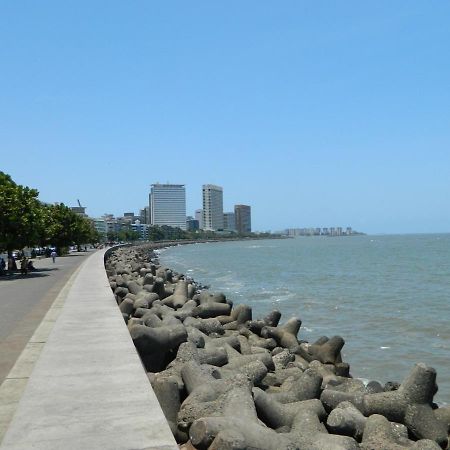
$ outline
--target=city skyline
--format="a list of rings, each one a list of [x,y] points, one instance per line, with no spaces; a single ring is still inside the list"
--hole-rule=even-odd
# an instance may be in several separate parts
[[[450,232],[450,126],[450,62],[448,58],[450,4],[446,2],[422,2],[415,0],[395,5],[385,0],[368,4],[350,0],[344,4],[288,1],[279,6],[267,1],[227,2],[169,3],[136,1],[132,7],[114,0],[105,5],[82,0],[74,5],[47,0],[37,3],[8,2],[0,6],[3,25],[0,30],[1,81],[0,122],[0,168],[18,183],[39,189],[41,201],[76,206],[78,198],[90,216],[139,210],[148,204],[147,192],[149,180],[185,183],[187,215],[202,207],[198,195],[204,182],[224,186],[223,211],[232,211],[234,203],[251,205],[253,230],[277,230],[296,226],[347,224],[368,233],[403,233]]]

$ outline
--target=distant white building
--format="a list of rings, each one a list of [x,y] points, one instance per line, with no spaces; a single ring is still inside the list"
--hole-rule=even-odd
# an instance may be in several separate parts
[[[224,226],[223,207],[223,191],[222,187],[210,184],[202,186],[203,203],[202,226],[204,230],[211,231],[223,230]]]
[[[203,210],[201,209],[197,209],[195,212],[195,218],[199,223],[199,229],[203,229]]]
[[[177,227],[183,230],[186,230],[186,202],[185,185],[177,184],[158,184],[151,184],[150,203],[150,215],[151,225],[156,225],[160,226],[165,225],[173,227]]]

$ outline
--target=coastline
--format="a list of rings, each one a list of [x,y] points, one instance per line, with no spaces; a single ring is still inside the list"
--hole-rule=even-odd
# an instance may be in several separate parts
[[[414,440],[431,439],[443,446],[447,441],[449,408],[439,408],[432,402],[436,372],[423,364],[416,365],[401,386],[394,383],[383,386],[376,382],[367,383],[351,378],[349,364],[342,362],[341,351],[345,341],[339,336],[324,337],[313,343],[297,340],[297,333],[302,321],[292,318],[282,326],[277,326],[281,313],[274,311],[264,319],[253,320],[251,308],[245,305],[234,305],[221,294],[214,294],[202,289],[201,293],[195,281],[162,266],[150,251],[168,246],[167,242],[116,250],[106,264],[110,283],[136,346],[174,434],[180,444],[185,444],[190,437],[191,448],[207,448],[215,442],[215,448],[223,448],[217,443],[230,441],[221,431],[239,428],[238,424],[230,422],[230,403],[246,411],[246,427],[252,430],[261,419],[268,429],[255,429],[255,433],[245,439],[256,439],[259,433],[267,434],[268,448],[282,448],[290,442],[305,442],[303,448],[328,448],[324,447],[306,447],[306,436],[297,433],[297,426],[309,417],[322,431],[314,438],[342,448],[366,448],[374,438],[370,431],[372,426],[390,429],[393,417],[388,411],[397,408],[398,398],[412,386],[428,399],[419,406],[427,414],[415,417],[428,426],[428,430],[417,431],[405,416],[405,411],[396,410],[396,419],[401,418],[405,428],[401,439],[409,435]],[[215,396],[212,401],[223,423],[211,442],[204,442],[200,429],[211,426],[215,422],[208,415],[209,411],[198,399],[199,387],[194,381],[197,377],[204,387],[216,386],[213,390],[223,392],[223,398]],[[333,425],[333,417],[344,413],[346,426],[355,413],[365,425],[363,430],[349,432]],[[282,416],[290,417],[280,434],[276,432]],[[344,398],[354,406],[345,410],[339,405]],[[293,391],[297,394],[287,402],[279,401],[291,395]],[[316,386],[306,393],[304,386],[309,384]],[[366,419],[374,414],[384,418]],[[233,403],[236,396],[240,398],[237,404]],[[284,408],[289,403],[289,414]],[[361,406],[360,401],[369,405]]]

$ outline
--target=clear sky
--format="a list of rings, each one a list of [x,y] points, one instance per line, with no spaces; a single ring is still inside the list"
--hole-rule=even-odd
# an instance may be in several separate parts
[[[250,204],[254,230],[277,230],[289,227],[324,226],[350,226],[369,233],[450,232],[450,2],[443,0],[355,1],[184,1],[27,1],[17,0],[0,2],[0,168],[17,182],[39,189],[41,200],[75,205],[78,198],[91,216],[137,212],[148,203],[149,185],[158,181],[186,184],[188,215],[201,206],[201,185],[209,183],[223,186],[225,211],[231,210],[236,203]]]

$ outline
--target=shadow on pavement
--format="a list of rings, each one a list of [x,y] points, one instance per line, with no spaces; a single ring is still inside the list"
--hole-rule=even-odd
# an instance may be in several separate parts
[[[57,267],[52,267],[50,268],[38,268],[34,270],[33,271],[28,273],[28,275],[38,272],[46,272],[50,271],[61,270]]]
[[[50,275],[46,273],[38,273],[41,271],[35,271],[24,275],[20,274],[6,275],[0,276],[0,282],[8,281],[12,281],[22,279],[39,278],[43,277],[47,277]],[[50,269],[53,270],[55,269]]]

